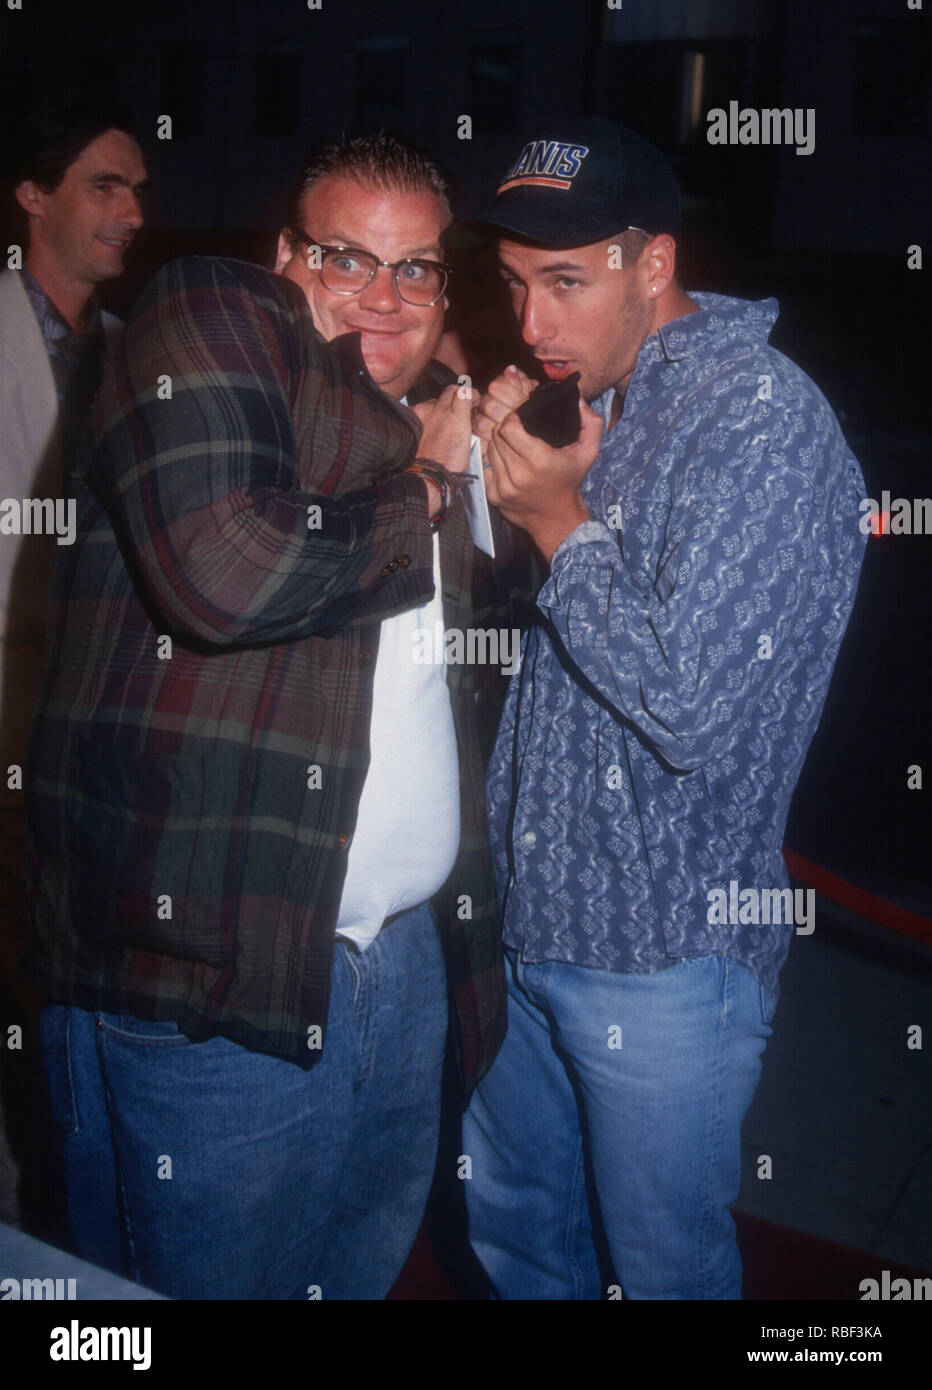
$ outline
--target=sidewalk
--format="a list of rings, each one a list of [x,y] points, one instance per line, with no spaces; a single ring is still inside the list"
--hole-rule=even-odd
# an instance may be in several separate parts
[[[932,1274],[932,951],[817,896],[815,934],[795,938],[783,974],[773,1036],[764,1055],[762,1079],[743,1130],[743,1180],[737,1207],[740,1212]],[[767,1153],[772,1158],[772,1178],[758,1178],[758,1157]],[[907,1047],[910,1026],[922,1027],[922,1049]]]

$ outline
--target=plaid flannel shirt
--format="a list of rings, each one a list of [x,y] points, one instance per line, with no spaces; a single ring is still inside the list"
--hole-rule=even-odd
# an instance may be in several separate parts
[[[421,429],[414,414],[378,390],[365,371],[356,334],[325,344],[294,285],[256,266],[215,258],[188,258],[164,266],[135,307],[107,369],[97,404],[93,445],[84,449],[71,484],[78,511],[77,542],[59,549],[50,608],[44,687],[32,740],[27,793],[33,933],[24,964],[29,975],[57,1001],[175,1022],[196,1041],[220,1034],[252,1049],[313,1066],[325,1041],[335,923],[368,759],[373,675],[382,619],[425,602],[433,592],[432,542],[422,482],[398,473],[414,456]],[[504,978],[476,716],[476,671],[468,666],[446,668],[459,752],[462,839],[454,870],[435,902],[446,957],[460,1073],[467,1089],[487,1070],[504,1034]],[[440,533],[445,625],[468,627],[474,547],[459,500]]]

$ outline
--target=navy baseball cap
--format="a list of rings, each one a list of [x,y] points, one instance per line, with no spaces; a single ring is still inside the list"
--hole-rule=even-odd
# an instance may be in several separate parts
[[[520,153],[499,184],[494,204],[472,220],[556,248],[588,245],[635,226],[653,236],[663,232],[678,238],[681,229],[680,194],[672,169],[663,155],[646,139],[618,123],[601,118],[552,120],[524,141]]]

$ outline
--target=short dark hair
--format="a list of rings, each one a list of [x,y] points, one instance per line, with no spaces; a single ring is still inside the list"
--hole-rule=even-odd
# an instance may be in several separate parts
[[[11,134],[4,149],[2,160],[3,180],[11,189],[26,181],[34,181],[45,193],[53,192],[61,183],[71,165],[89,144],[110,129],[117,129],[136,139],[136,122],[132,110],[117,98],[79,95],[56,105],[45,105],[35,108]]]
[[[436,165],[410,144],[384,130],[315,145],[308,154],[302,171],[290,189],[287,213],[289,227],[299,231],[303,200],[314,185],[327,176],[343,177],[387,191],[407,193],[432,192],[439,198],[449,213],[452,185]]]
[[[621,246],[623,263],[627,266],[632,263],[637,261],[650,240],[652,240],[652,234],[639,228],[629,227],[614,238]]]

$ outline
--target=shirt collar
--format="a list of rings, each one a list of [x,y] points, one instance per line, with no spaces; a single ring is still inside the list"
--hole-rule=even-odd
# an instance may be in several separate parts
[[[632,379],[650,365],[677,362],[715,345],[716,340],[730,341],[736,333],[746,338],[766,340],[779,314],[779,304],[775,298],[750,301],[708,292],[694,291],[688,295],[699,307],[696,311],[664,324],[642,344]],[[592,408],[600,412],[608,426],[615,394],[615,387],[610,387],[592,403]]]
[[[735,328],[747,330],[758,336],[767,337],[779,313],[779,305],[775,299],[749,301],[707,292],[693,292],[688,296],[699,306],[699,310],[664,324],[645,344],[641,352],[642,357],[649,347],[653,347],[655,357],[662,355],[669,362],[680,360],[706,347],[714,339]]]
[[[85,327],[81,333],[76,333],[47,293],[28,269],[24,266],[21,271],[23,286],[37,316],[45,338],[51,336],[58,338],[69,336],[79,341],[97,336],[101,328],[101,316],[96,296],[93,296],[89,304]],[[50,328],[54,325],[54,331],[50,334],[46,325]]]

